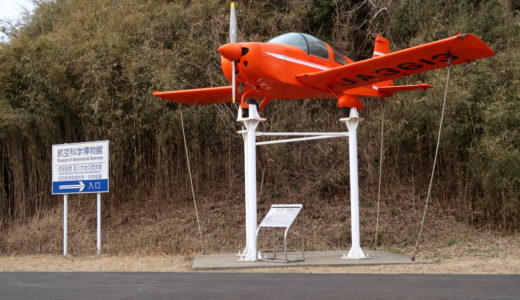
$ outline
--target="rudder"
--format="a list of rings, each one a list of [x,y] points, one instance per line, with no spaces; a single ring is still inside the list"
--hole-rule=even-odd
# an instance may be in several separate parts
[[[380,35],[377,35],[374,44],[374,48],[373,57],[378,57],[390,53],[390,44],[389,40],[385,38]],[[385,81],[374,84],[374,86],[377,90],[377,87],[389,86],[393,86],[393,81],[391,80],[387,80],[389,81]]]

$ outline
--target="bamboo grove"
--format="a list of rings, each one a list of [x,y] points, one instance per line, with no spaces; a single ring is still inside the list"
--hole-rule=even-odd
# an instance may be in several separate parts
[[[183,112],[197,193],[203,194],[216,190],[239,197],[243,191],[242,140],[237,134],[236,108],[233,104],[190,108],[151,97],[151,91],[225,85],[219,64],[218,46],[227,42],[227,1],[109,0],[57,0],[38,2],[36,10],[19,24],[2,26],[11,39],[0,45],[0,219],[3,226],[25,221],[37,212],[57,206],[61,199],[50,195],[51,144],[107,139],[111,142],[111,190],[107,204],[116,207],[128,202],[160,202],[169,199],[189,204],[188,179],[180,126],[180,112]],[[446,207],[446,211],[468,222],[514,231],[520,229],[520,27],[519,7],[513,1],[425,0],[419,1],[284,0],[280,1],[238,1],[239,40],[263,41],[285,32],[299,31],[318,36],[355,60],[371,56],[375,34],[380,33],[389,39],[396,50],[454,35],[458,32],[471,32],[482,38],[498,53],[496,57],[453,68],[447,111],[433,198]],[[441,70],[406,79],[401,82],[427,82],[437,86],[432,90],[401,95],[385,100],[367,100],[359,135],[362,201],[375,201],[369,196],[378,187],[380,118],[385,115],[384,185],[425,190],[431,168],[446,71]],[[345,193],[348,175],[346,148],[342,143],[326,142],[259,149],[259,177],[264,195],[274,198],[316,194],[322,199]],[[342,116],[332,101],[307,101],[294,102],[274,101],[264,111],[269,120],[261,130],[345,130],[337,120]]]

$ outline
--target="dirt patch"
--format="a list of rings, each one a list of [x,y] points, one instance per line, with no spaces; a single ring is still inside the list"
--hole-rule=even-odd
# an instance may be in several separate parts
[[[53,271],[64,272],[78,271],[89,272],[142,272],[146,271],[151,272],[185,272],[191,270],[192,257],[179,256],[128,256],[74,257],[70,257],[66,258],[61,256],[40,255],[42,256],[8,256],[0,257],[0,271],[36,271],[49,272]]]
[[[268,273],[272,272],[295,273],[360,273],[383,274],[520,274],[520,257],[514,258],[482,260],[478,259],[456,259],[430,264],[400,265],[359,266],[335,267],[309,267],[287,268],[263,268],[243,270],[233,270],[233,272],[257,272]]]

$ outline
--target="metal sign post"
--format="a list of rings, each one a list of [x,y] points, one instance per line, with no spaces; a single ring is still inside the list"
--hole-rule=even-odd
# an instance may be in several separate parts
[[[68,196],[66,193],[63,197],[64,203],[64,210],[63,215],[64,219],[63,234],[63,255],[66,256],[67,256],[68,247],[67,244],[68,224]]]
[[[97,241],[96,249],[97,255],[101,255],[101,193],[109,192],[109,141],[98,141],[94,142],[52,145],[52,194],[57,195],[64,194],[64,204],[63,249],[63,255],[67,257],[68,251],[67,243],[68,223],[68,194],[73,194],[96,193],[97,221],[96,235]]]
[[[96,251],[97,255],[100,255],[101,253],[101,194],[99,193],[97,193],[97,228],[96,232],[97,242],[97,246]]]

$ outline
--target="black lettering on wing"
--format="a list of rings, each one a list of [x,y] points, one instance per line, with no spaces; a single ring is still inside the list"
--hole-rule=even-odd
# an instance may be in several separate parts
[[[459,57],[452,55],[454,54],[446,53],[440,53],[442,54],[438,54],[431,57],[432,60],[438,60],[438,62],[448,62],[451,55],[451,60],[454,60],[458,58]]]
[[[380,68],[382,69],[377,69],[374,73],[384,76],[389,76],[394,75],[400,73],[400,71],[390,68]]]
[[[420,61],[427,64],[431,65],[435,65],[435,63],[424,59],[419,59],[419,61]]]
[[[359,74],[355,76],[366,82],[371,80],[372,79],[377,79],[377,77],[375,76],[360,74]]]
[[[404,70],[414,70],[419,69],[423,67],[424,66],[416,63],[410,62],[406,62],[408,63],[403,63],[396,66]]]
[[[345,86],[349,86],[357,83],[357,81],[352,80],[345,78],[341,78],[342,81],[344,81],[344,83],[340,85]]]

